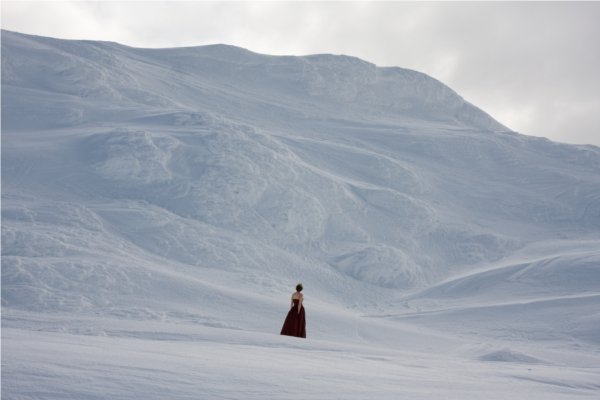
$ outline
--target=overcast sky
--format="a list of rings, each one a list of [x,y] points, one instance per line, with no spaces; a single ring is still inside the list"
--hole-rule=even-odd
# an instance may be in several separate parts
[[[113,41],[136,47],[176,47],[223,43],[239,46],[260,53],[278,55],[302,55],[322,53],[344,54],[358,57],[381,66],[397,66],[416,70],[437,78],[474,104],[511,129],[527,135],[544,136],[556,141],[581,144],[588,143],[600,145],[600,2],[479,2],[475,3],[433,2],[120,2],[20,2],[1,1],[2,29],[57,38]]]

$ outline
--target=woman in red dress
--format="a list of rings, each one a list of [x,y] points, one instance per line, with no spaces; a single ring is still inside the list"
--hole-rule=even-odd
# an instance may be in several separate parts
[[[305,311],[302,305],[303,298],[303,294],[299,293],[304,289],[301,283],[296,286],[296,291],[292,296],[291,308],[286,318],[281,331],[281,335],[293,336],[297,337],[306,338],[305,319]]]

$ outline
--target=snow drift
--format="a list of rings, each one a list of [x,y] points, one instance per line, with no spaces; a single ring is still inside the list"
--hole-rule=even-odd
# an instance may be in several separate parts
[[[4,326],[78,333],[73,317],[201,325],[210,328],[277,333],[290,291],[301,280],[307,289],[308,337],[395,346],[401,330],[414,323],[435,332],[505,340],[493,322],[474,328],[481,320],[482,305],[516,337],[529,329],[524,323],[512,324],[515,307],[525,310],[527,320],[549,321],[555,304],[570,323],[554,327],[557,344],[575,340],[582,348],[598,350],[597,309],[600,278],[600,148],[568,145],[512,132],[438,81],[416,71],[380,67],[352,57],[327,55],[274,57],[224,45],[171,49],[138,49],[107,42],[67,41],[2,31],[2,301]],[[509,349],[503,344],[463,352],[481,361],[535,362],[554,357],[542,350]],[[534,326],[527,340],[544,337]],[[541,301],[550,308],[530,306]]]

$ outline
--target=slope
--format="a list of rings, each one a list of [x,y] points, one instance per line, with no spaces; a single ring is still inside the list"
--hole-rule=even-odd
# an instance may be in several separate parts
[[[301,280],[306,288],[309,338],[391,350],[401,343],[423,353],[457,354],[478,359],[541,359],[566,365],[590,366],[598,353],[594,305],[598,299],[598,238],[600,223],[600,150],[593,146],[573,146],[513,133],[441,83],[419,72],[395,68],[384,68],[347,56],[273,57],[223,45],[176,49],[135,49],[113,43],[57,40],[2,31],[2,319],[12,347],[18,343],[16,332],[36,330],[68,334],[131,337],[154,341],[154,332],[176,330],[171,338],[188,338],[190,328],[205,332],[254,331],[260,343],[272,341],[268,335],[279,331],[292,286]],[[515,304],[560,300],[568,326],[556,326],[550,351],[544,327],[552,312],[526,306],[521,320],[513,318]],[[481,304],[494,308],[490,313],[514,335],[497,335],[497,324],[479,328]],[[532,334],[514,341],[526,329]]]

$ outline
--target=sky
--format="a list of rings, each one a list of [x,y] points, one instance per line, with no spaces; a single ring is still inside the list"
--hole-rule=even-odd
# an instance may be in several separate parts
[[[135,47],[170,47],[195,46],[222,43],[242,47],[258,53],[277,55],[340,54],[354,56],[381,66],[396,66],[420,71],[437,79],[514,131],[567,143],[600,145],[600,2],[252,2],[210,2],[140,1],[118,2],[69,1],[19,2],[1,1],[1,29],[56,38],[112,41]]]

